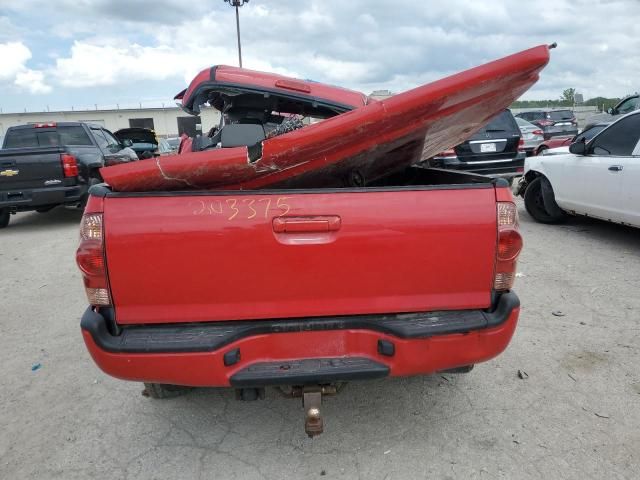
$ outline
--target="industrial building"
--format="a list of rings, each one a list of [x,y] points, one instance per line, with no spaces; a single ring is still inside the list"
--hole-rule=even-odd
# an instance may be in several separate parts
[[[219,112],[211,108],[204,108],[199,116],[188,115],[177,107],[164,108],[119,109],[99,110],[36,112],[14,113],[0,113],[0,137],[3,137],[7,129],[12,126],[36,123],[42,123],[70,121],[75,122],[80,121],[98,124],[113,132],[123,128],[138,127],[153,129],[159,137],[174,137],[185,133],[190,136],[206,132],[212,127],[218,125],[220,117]]]

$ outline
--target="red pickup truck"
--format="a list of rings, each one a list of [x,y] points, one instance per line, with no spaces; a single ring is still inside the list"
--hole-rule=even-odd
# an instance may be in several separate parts
[[[510,340],[518,320],[519,300],[512,290],[517,258],[522,245],[515,206],[507,182],[467,174],[415,168],[385,186],[335,191],[311,190],[161,193],[118,193],[94,186],[82,221],[81,241],[77,256],[90,304],[81,321],[83,337],[94,360],[108,375],[148,383],[151,395],[163,396],[172,389],[162,385],[219,386],[252,389],[274,385],[329,386],[343,381],[424,374],[455,369],[466,370],[503,352]],[[247,390],[240,395],[251,396],[261,391]]]
[[[291,386],[290,395],[303,397],[308,435],[322,432],[321,399],[343,382],[394,376],[422,375],[437,372],[465,372],[503,352],[512,337],[519,315],[519,297],[511,290],[522,245],[516,208],[507,181],[468,173],[412,166],[371,181],[338,188],[291,181],[258,189],[214,189],[119,191],[105,184],[92,187],[83,219],[77,257],[90,305],[81,319],[82,335],[92,357],[101,369],[116,378],[144,382],[149,396],[164,397],[176,393],[180,386],[233,387],[242,399],[262,397],[265,386]],[[474,108],[470,89],[463,96],[473,115],[492,116],[495,112]],[[499,112],[510,100],[501,85],[492,105]],[[445,148],[443,137],[425,143],[425,134],[419,148]],[[546,64],[546,49],[534,51],[537,70]],[[457,111],[449,98],[438,121]],[[479,93],[487,92],[488,72],[481,70]],[[525,72],[526,82],[533,83],[538,76]],[[511,94],[516,97],[525,87],[518,85]],[[508,67],[521,72],[516,61]],[[473,128],[463,124],[449,129]]]

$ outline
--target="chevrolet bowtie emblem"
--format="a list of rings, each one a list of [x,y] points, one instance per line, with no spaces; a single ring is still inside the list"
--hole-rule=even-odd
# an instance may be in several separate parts
[[[18,175],[19,171],[20,170],[7,169],[6,170],[0,171],[0,176],[10,177],[13,176]]]

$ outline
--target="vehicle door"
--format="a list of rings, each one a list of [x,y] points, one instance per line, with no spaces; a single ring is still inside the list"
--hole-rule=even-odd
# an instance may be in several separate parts
[[[621,119],[610,126],[594,137],[587,147],[587,155],[569,155],[565,165],[566,173],[563,177],[567,185],[558,185],[566,193],[566,203],[572,204],[575,212],[618,222],[626,222],[634,207],[630,204],[631,196],[638,195],[633,190],[633,186],[629,183],[631,190],[628,195],[624,190],[624,179],[628,171],[631,183],[637,172],[639,157],[634,155],[640,136],[640,114],[635,114]]]
[[[640,228],[640,138],[632,153],[632,157],[625,157],[623,165],[622,203],[624,222]],[[640,117],[637,113],[634,117]]]

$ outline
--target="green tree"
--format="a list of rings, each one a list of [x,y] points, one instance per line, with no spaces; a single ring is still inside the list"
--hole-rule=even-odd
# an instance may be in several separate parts
[[[564,103],[568,105],[573,106],[575,102],[575,95],[576,91],[575,88],[568,88],[564,90],[563,90],[562,94],[561,99]]]

